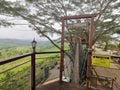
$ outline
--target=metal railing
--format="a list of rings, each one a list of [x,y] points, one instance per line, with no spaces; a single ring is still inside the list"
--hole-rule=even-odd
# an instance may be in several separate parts
[[[18,77],[24,73],[25,72],[30,72],[26,74],[30,74],[25,76],[27,77],[25,78],[29,78],[25,81],[24,80],[24,84],[28,82],[30,82],[31,85],[28,86],[30,86],[30,90],[35,90],[36,86],[36,62],[35,64],[36,59],[36,55],[39,54],[49,54],[60,53],[60,51],[52,51],[50,52],[35,52],[29,53],[19,56],[4,60],[1,60],[0,62],[0,66],[3,65],[8,64],[12,62],[19,61],[17,60],[22,60],[24,58],[30,57],[30,60],[25,60],[27,61],[22,62],[19,64],[14,65],[11,67],[9,67],[9,68],[2,71],[0,73],[1,74],[8,72],[9,72],[9,71],[21,66],[26,64],[29,63],[30,67],[28,68],[32,69],[27,71],[21,72],[19,71],[14,74],[8,74],[10,73],[6,74],[11,76],[10,77],[5,79],[5,80],[0,81],[1,83],[6,84],[6,81],[7,83],[9,78],[10,82],[14,82],[15,80],[14,76],[16,76],[17,74]],[[16,85],[11,85],[10,87],[15,88],[13,89],[16,90],[18,89],[14,89],[19,87],[16,87]],[[19,85],[17,86],[21,87],[23,86]],[[20,79],[24,77],[22,76],[21,76]],[[12,78],[14,79],[11,79]]]

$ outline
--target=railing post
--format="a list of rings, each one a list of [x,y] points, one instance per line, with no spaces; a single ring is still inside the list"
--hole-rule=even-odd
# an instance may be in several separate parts
[[[86,86],[86,90],[88,90],[90,86],[90,80],[91,68],[91,64],[92,50],[93,41],[94,31],[94,16],[92,16],[91,21],[91,28],[89,34],[89,43],[88,54],[87,67],[87,71],[86,75],[87,77]]]
[[[31,56],[31,90],[35,90],[35,52],[33,52],[33,54]]]
[[[62,83],[62,78],[63,74],[62,76],[64,67],[63,64],[64,66],[64,18],[62,16],[62,28],[61,41],[61,54],[60,67],[60,83]]]

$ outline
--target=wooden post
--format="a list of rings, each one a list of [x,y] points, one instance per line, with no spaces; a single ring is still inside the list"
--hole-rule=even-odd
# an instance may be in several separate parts
[[[63,65],[64,61],[64,25],[65,27],[64,22],[64,18],[62,16],[62,28],[61,41],[61,54],[60,67],[60,83],[62,83],[62,74],[64,67]]]
[[[94,15],[91,19],[91,29],[89,33],[89,43],[88,54],[87,67],[87,83],[86,81],[87,85],[86,89],[88,90],[88,89],[90,85],[90,79],[91,67],[91,63],[92,49],[93,40],[94,30]]]
[[[31,90],[35,90],[35,52],[33,52],[33,54],[31,56]]]

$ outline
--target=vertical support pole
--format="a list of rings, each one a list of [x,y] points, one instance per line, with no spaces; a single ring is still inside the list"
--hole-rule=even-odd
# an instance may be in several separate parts
[[[31,90],[35,90],[35,51],[33,51],[33,54],[31,56]]]
[[[88,90],[88,89],[90,85],[90,79],[91,67],[91,63],[92,49],[93,40],[94,30],[94,16],[92,16],[91,21],[91,29],[89,33],[89,42],[88,53],[87,66],[87,83],[86,81],[87,84],[86,89]]]
[[[62,74],[63,70],[64,66],[63,68],[64,59],[63,61],[64,57],[64,25],[65,27],[64,22],[64,17],[62,17],[62,28],[61,41],[61,53],[60,66],[60,83],[62,83]]]

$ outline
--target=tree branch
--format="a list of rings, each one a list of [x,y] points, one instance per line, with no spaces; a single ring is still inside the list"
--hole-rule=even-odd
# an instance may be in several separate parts
[[[106,10],[106,8],[107,10],[109,5],[111,5],[109,4],[115,0],[110,0],[105,6],[102,10],[102,8],[104,4],[104,0],[103,1],[102,5],[101,3],[102,6],[100,10],[99,15],[97,19],[97,22],[99,20],[102,15]]]
[[[105,34],[110,31],[118,27],[120,27],[120,25],[116,25],[118,26],[113,26],[104,31],[99,33],[96,37],[93,42],[94,45],[96,41]]]
[[[43,33],[41,31],[36,25],[33,24],[31,25],[34,25],[34,26],[38,31],[41,35],[42,33],[42,36],[46,37],[52,44],[60,50],[62,49],[56,44],[54,42],[52,39]],[[71,55],[69,55],[69,52],[68,54],[65,50],[64,53],[71,59],[73,59]]]

